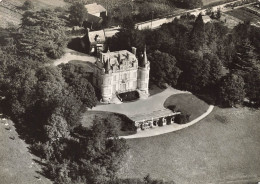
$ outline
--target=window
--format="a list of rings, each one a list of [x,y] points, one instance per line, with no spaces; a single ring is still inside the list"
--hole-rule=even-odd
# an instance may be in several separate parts
[[[136,89],[137,87],[137,81],[133,81],[133,88]]]
[[[124,83],[122,84],[121,85],[121,91],[126,91],[126,84]]]

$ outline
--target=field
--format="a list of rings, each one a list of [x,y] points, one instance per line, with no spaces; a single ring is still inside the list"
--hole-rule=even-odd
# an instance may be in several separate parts
[[[237,8],[239,9],[235,9],[227,12],[225,13],[234,17],[243,21],[250,21],[252,23],[256,24],[258,23],[259,25],[260,21],[260,16],[254,14],[250,12],[245,8]]]
[[[227,3],[233,1],[237,1],[235,0],[202,0],[203,6],[206,6],[211,5],[209,6],[215,5],[213,6],[222,4]]]
[[[20,20],[22,16],[23,11],[19,9],[23,4],[26,1],[24,0],[2,0],[2,2],[0,2],[0,27],[7,28],[5,27],[12,26],[17,26],[21,23]],[[68,5],[62,0],[32,0],[36,10],[39,10],[45,8],[49,8],[62,7]]]
[[[149,173],[152,177],[167,180],[172,180],[179,184],[202,184],[206,183],[231,184],[256,184],[260,179],[260,133],[260,110],[253,110],[246,108],[241,108],[221,109],[216,107],[212,113],[203,120],[185,129],[175,132],[149,138],[127,140],[130,148],[125,164],[120,173],[120,177],[125,178],[129,177],[132,178],[143,177]]]
[[[201,115],[206,112],[208,108],[208,104],[203,101],[199,99],[195,96],[191,94],[175,94],[177,95],[173,95],[166,99],[165,103],[164,101],[164,105],[167,109],[168,106],[175,105],[178,110],[184,111],[191,115],[190,120],[190,121],[193,120]]]
[[[3,184],[50,184],[51,182],[39,174],[41,166],[35,161],[36,157],[30,154],[26,144],[19,138],[17,133],[11,121],[4,121],[0,120],[0,183]]]
[[[228,27],[230,29],[232,29],[240,23],[244,22],[243,21],[237,18],[225,13],[224,12],[221,16],[220,20],[224,23],[224,25]],[[227,70],[226,72],[228,72]]]
[[[214,3],[224,1],[222,0],[202,0],[203,5],[208,5]]]

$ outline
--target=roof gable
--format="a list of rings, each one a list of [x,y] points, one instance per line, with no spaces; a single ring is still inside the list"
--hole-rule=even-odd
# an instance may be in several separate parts
[[[106,12],[106,9],[102,6],[96,3],[91,3],[93,4],[89,4],[85,5],[85,7],[87,10],[89,14],[94,14],[104,12]]]

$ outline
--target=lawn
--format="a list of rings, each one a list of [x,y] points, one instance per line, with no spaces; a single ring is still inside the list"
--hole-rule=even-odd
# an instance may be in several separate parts
[[[41,166],[35,162],[36,157],[30,154],[28,149],[28,145],[26,145],[24,141],[19,138],[17,133],[14,128],[12,121],[0,121],[0,183],[3,184],[50,184],[51,182],[39,174]],[[36,177],[40,176],[40,180]]]
[[[260,21],[260,16],[258,16],[252,13],[247,10],[245,9],[247,8],[237,8],[239,9],[235,9],[227,12],[225,13],[228,14],[234,17],[243,21],[250,21],[252,23],[256,23]]]
[[[224,184],[228,183],[235,184],[256,184],[256,181],[260,181],[260,127],[260,110],[251,110],[247,108],[235,108],[225,109],[215,108],[211,114],[203,120],[194,125],[176,132],[171,133],[149,138],[127,140],[130,147],[126,161],[120,173],[120,177],[125,178],[130,178],[143,177],[149,173],[153,177],[167,180],[172,180],[179,184],[190,184],[219,183]]]
[[[191,115],[190,117],[190,121],[193,120],[198,117],[204,113],[208,110],[209,105],[195,96],[191,94],[175,94],[177,95],[173,95],[166,99],[166,100],[164,103],[164,107],[167,108],[168,106],[175,105],[177,109],[183,112],[184,111]]]
[[[203,5],[208,5],[214,3],[220,2],[224,0],[202,0]]]
[[[232,2],[233,1],[237,1],[235,0],[202,0],[203,6],[203,7],[207,8],[205,7],[211,6],[215,6],[220,5],[226,3]]]

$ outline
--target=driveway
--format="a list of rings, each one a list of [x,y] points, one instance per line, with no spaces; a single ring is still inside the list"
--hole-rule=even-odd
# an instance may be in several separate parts
[[[124,114],[130,117],[131,116],[142,114],[146,114],[150,113],[154,111],[158,111],[164,109],[165,109],[163,105],[166,99],[170,96],[174,94],[186,93],[190,93],[189,92],[177,90],[172,88],[173,87],[168,87],[167,89],[159,93],[149,97],[147,99],[141,100],[143,99],[133,102],[119,104],[99,105],[93,108],[92,110],[97,111],[107,111],[117,113]]]
[[[89,55],[87,54],[82,53],[66,48],[65,50],[65,54],[59,59],[55,60],[53,64],[54,65],[56,66],[61,64],[63,63],[67,63],[71,61],[80,61],[93,63],[96,62],[97,58]]]

